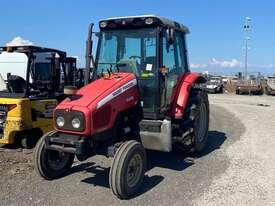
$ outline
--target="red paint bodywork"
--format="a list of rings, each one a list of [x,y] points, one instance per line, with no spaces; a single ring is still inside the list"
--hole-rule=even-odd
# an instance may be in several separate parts
[[[170,116],[175,118],[178,119],[182,118],[183,116],[184,110],[187,104],[191,88],[198,79],[200,76],[200,74],[199,73],[191,72],[193,73],[189,72],[185,74],[179,79],[179,82],[177,85],[178,85],[176,88],[173,94],[171,104]]]
[[[60,131],[66,133],[78,134],[88,136],[98,132],[112,127],[115,121],[116,116],[119,112],[127,110],[129,108],[133,107],[138,104],[139,99],[139,95],[137,85],[134,86],[125,91],[104,104],[101,108],[97,108],[98,104],[102,99],[111,94],[124,85],[131,81],[135,79],[135,75],[131,73],[115,73],[110,76],[101,78],[89,84],[77,91],[76,96],[80,97],[71,101],[68,97],[56,107],[56,110],[61,109],[68,111],[75,110],[83,112],[85,119],[85,130],[81,132],[64,130],[59,129],[55,127],[55,130]],[[100,117],[104,120],[108,119],[108,122],[101,128],[94,127],[97,125],[93,119],[94,116]],[[102,111],[107,107],[110,112],[108,115],[106,112],[96,113]]]
[[[139,101],[139,93],[137,85],[134,86],[111,99],[98,108],[99,102],[101,101],[109,95],[114,94],[117,90],[136,78],[134,74],[130,73],[117,73],[107,77],[98,79],[82,88],[76,94],[79,98],[71,100],[67,98],[56,107],[56,110],[60,109],[68,112],[74,110],[82,112],[85,118],[85,130],[81,132],[64,130],[55,127],[56,130],[62,132],[82,135],[87,136],[112,128],[118,113],[126,110],[137,105]],[[184,109],[188,101],[190,89],[200,76],[198,73],[192,73],[188,72],[179,78],[177,86],[174,91],[171,100],[170,116],[176,118],[181,118],[183,115]]]

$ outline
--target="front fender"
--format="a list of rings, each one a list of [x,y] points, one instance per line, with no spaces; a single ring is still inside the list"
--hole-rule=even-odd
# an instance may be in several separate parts
[[[181,119],[183,116],[185,108],[188,102],[188,99],[190,95],[190,91],[193,86],[195,86],[195,84],[205,83],[207,80],[202,76],[198,73],[188,73],[182,76],[179,84],[176,89],[176,92],[173,98],[171,111],[170,116],[176,119]]]

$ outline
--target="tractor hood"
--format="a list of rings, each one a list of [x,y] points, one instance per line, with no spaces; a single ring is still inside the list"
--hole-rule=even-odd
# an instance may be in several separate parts
[[[94,133],[96,129],[109,128],[113,124],[116,116],[121,111],[123,111],[137,104],[138,100],[138,96],[137,81],[135,75],[132,73],[114,73],[96,80],[77,91],[76,94],[67,98],[56,107],[54,115],[55,121],[55,128],[59,131],[80,134],[88,136]],[[78,130],[72,129],[70,123],[73,117],[78,116],[84,121],[82,130]],[[57,127],[56,122],[57,116],[63,116],[68,125]]]
[[[59,107],[63,106],[61,107],[71,108],[75,106],[84,107],[89,107],[92,103],[97,102],[98,102],[103,98],[127,82],[132,79],[134,79],[134,75],[129,73],[115,73],[110,76],[106,77],[103,77],[89,84],[78,90],[77,94],[74,96],[65,99],[62,103],[57,106]]]

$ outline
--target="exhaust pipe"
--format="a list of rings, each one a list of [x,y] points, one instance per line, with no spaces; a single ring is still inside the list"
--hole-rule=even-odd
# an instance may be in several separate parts
[[[71,96],[76,95],[77,91],[77,87],[75,86],[65,86],[64,89],[64,94],[67,96]]]
[[[89,83],[91,80],[91,72],[93,76],[94,64],[94,60],[92,54],[92,47],[93,43],[92,38],[93,28],[94,24],[92,22],[89,26],[88,31],[88,37],[86,43],[86,52],[85,57],[86,61],[86,65],[84,79],[84,83],[85,85]]]

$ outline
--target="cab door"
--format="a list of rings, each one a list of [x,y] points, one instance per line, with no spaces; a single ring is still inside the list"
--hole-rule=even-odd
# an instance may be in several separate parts
[[[167,32],[163,32],[161,47],[162,58],[161,67],[163,71],[163,69],[166,71],[164,75],[164,73],[160,73],[161,77],[160,76],[161,82],[160,80],[161,100],[161,105],[162,111],[166,111],[166,110],[169,106],[171,102],[171,99],[173,92],[175,89],[180,76],[185,72],[187,67],[186,63],[185,52],[185,46],[184,35],[180,32],[175,31],[177,32],[174,32],[174,40],[172,44],[169,44],[167,40]]]

